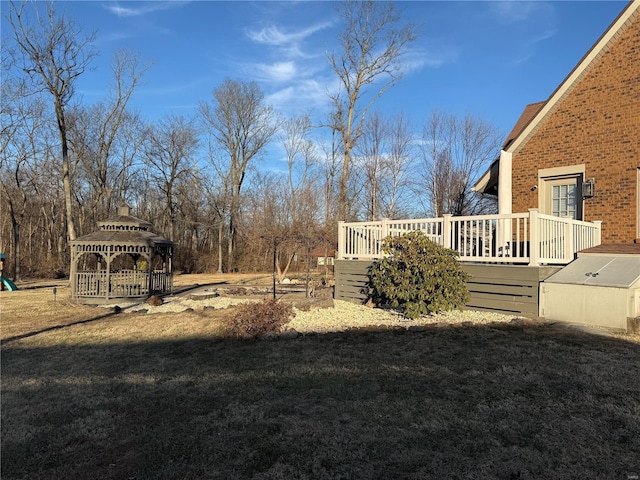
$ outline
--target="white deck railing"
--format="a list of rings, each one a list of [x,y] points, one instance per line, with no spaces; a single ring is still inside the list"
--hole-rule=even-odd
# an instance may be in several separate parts
[[[531,209],[526,213],[504,214],[454,217],[446,214],[441,218],[433,218],[409,220],[395,220],[383,219],[379,221],[359,222],[339,222],[338,239],[338,259],[377,259],[383,256],[383,239],[390,235],[399,236],[410,231],[422,230],[428,238],[445,247],[455,250],[459,255],[461,261],[495,263],[512,263],[533,265],[550,264],[566,264],[573,260],[578,251],[599,245],[601,240],[601,221],[587,222],[541,214],[537,209]]]

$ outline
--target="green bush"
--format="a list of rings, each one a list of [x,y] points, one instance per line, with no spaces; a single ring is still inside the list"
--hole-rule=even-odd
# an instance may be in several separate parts
[[[259,303],[250,303],[237,306],[234,315],[228,320],[226,328],[227,334],[232,337],[239,338],[255,338],[270,333],[276,333],[295,315],[292,306],[287,303],[278,302],[273,299],[266,299]]]
[[[422,232],[416,231],[397,237],[387,237],[384,241],[383,251],[387,256],[373,263],[370,272],[370,281],[369,285],[373,301],[378,304],[388,305],[401,311],[406,317],[414,319],[422,315],[440,312],[462,307],[468,299],[469,295],[465,282],[469,279],[469,275],[462,269],[455,251],[444,248],[428,239]]]

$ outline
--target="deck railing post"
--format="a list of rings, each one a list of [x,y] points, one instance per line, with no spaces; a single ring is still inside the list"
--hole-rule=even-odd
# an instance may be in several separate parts
[[[452,244],[451,238],[452,226],[452,221],[453,215],[449,214],[443,214],[443,221],[442,242],[442,246],[450,249]]]
[[[567,221],[565,224],[565,251],[563,252],[564,256],[564,261],[572,261],[574,257],[576,248],[574,232],[575,228],[573,222]]]
[[[389,228],[388,224],[389,220],[388,218],[382,218],[381,221],[381,237],[379,238],[383,239],[387,237],[389,233]]]
[[[601,244],[601,229],[602,221],[598,220],[592,222],[595,224],[594,240],[595,244],[591,246],[597,246]]]
[[[382,218],[381,220],[381,224],[380,241],[378,242],[376,255],[382,255],[382,251],[383,243],[384,239],[389,235],[389,224],[388,226],[389,219],[387,218]]]
[[[529,208],[529,233],[530,237],[529,240],[530,244],[529,253],[529,266],[538,266],[539,264],[540,253],[539,220],[538,213],[539,215],[539,210],[535,208]]]
[[[338,254],[337,259],[345,259],[345,251],[346,245],[345,240],[344,221],[338,221]]]

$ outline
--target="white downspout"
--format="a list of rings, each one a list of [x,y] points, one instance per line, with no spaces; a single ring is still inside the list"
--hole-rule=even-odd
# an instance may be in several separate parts
[[[499,162],[498,191],[498,214],[512,214],[512,153],[501,150]],[[512,221],[509,219],[502,219],[498,221],[496,237],[497,235],[497,256],[511,256],[512,229]]]

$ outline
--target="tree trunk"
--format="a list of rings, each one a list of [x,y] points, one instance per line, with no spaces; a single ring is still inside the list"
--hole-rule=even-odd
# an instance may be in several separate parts
[[[57,97],[55,104],[55,109],[58,123],[62,152],[62,164],[63,186],[65,202],[67,229],[68,241],[76,240],[76,232],[73,214],[73,200],[70,168],[68,152],[68,147],[66,125],[64,108]]]
[[[350,149],[345,148],[341,179],[340,178],[339,197],[339,203],[338,220],[344,221],[348,221],[347,214],[347,201],[348,181],[349,177],[350,155]]]
[[[222,245],[224,224],[221,218],[218,228],[218,268],[217,273],[223,273],[223,250]]]

